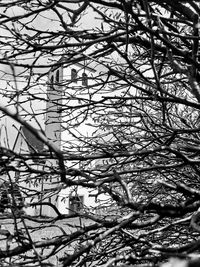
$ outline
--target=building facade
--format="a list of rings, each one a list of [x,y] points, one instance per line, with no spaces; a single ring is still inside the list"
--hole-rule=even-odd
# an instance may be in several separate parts
[[[60,67],[54,68],[49,72],[47,95],[47,104],[45,130],[46,136],[58,146],[66,154],[76,152],[76,148],[81,145],[74,136],[78,137],[78,133],[81,133],[81,136],[87,136],[91,135],[93,130],[88,124],[88,120],[83,122],[80,114],[71,113],[71,107],[78,105],[77,94],[81,95],[82,88],[90,87],[92,83],[95,71],[88,63],[84,62],[83,63],[79,63],[68,66],[61,65]],[[64,214],[69,214],[86,209],[91,209],[96,206],[96,199],[95,192],[93,192],[88,188],[84,188],[80,186],[71,186],[60,191],[59,195],[52,200],[60,212]],[[66,162],[66,168],[74,167],[79,168],[79,163],[74,162],[70,163]],[[89,94],[83,97],[90,98]],[[74,127],[74,118],[76,118],[76,122]],[[48,215],[51,216],[51,215],[48,211]],[[64,59],[61,60],[63,64]],[[54,164],[52,161],[50,164]]]

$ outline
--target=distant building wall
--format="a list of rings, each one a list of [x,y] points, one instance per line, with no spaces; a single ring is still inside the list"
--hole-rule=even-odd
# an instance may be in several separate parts
[[[86,88],[91,86],[93,73],[94,75],[95,70],[89,67],[84,63],[82,64],[78,63],[70,66],[66,66],[53,70],[49,74],[49,84],[47,92],[47,114],[46,127],[45,129],[47,137],[55,142],[61,149],[65,153],[69,152],[72,153],[76,151],[76,146],[79,146],[80,141],[76,140],[71,133],[75,133],[80,132],[82,136],[87,136],[92,135],[91,127],[87,125],[88,120],[84,123],[82,115],[78,114],[79,110],[75,111],[74,107],[79,105],[77,98],[77,96],[83,96],[85,99],[90,98],[89,92]],[[78,186],[76,187],[71,187],[62,190],[57,197],[57,207],[61,213],[68,214],[79,208],[87,209],[95,206],[95,196],[92,196],[89,189]],[[80,168],[79,163],[73,162],[73,167]],[[71,167],[70,163],[66,162],[66,167]],[[74,119],[76,116],[76,124]]]
[[[46,136],[58,146],[60,147],[61,145],[61,116],[60,111],[62,104],[62,88],[63,90],[61,83],[63,79],[63,69],[64,68],[60,67],[56,69],[51,71],[50,70],[47,88],[47,96],[46,113],[45,130]]]

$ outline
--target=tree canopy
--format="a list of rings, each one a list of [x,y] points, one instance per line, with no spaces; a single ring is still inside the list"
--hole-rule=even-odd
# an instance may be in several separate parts
[[[9,194],[16,185],[26,197],[39,197],[38,203],[29,203],[29,206],[50,206],[56,212],[53,218],[34,216],[15,210],[15,193],[11,194],[11,213],[1,216],[13,225],[11,230],[0,229],[3,246],[0,251],[0,256],[3,266],[50,266],[58,263],[62,266],[134,266],[157,266],[171,257],[180,257],[186,260],[199,253],[199,236],[200,228],[198,224],[200,201],[200,87],[199,38],[200,20],[200,8],[199,1],[161,0],[72,0],[1,0],[0,5],[0,64],[1,86],[0,90],[1,130],[1,182],[10,183]],[[73,86],[69,77],[64,77],[55,84],[54,89],[61,101],[54,99],[53,103],[63,123],[61,132],[66,132],[67,138],[62,140],[62,147],[49,140],[44,128],[45,113],[49,100],[46,94],[51,82],[47,78],[51,72],[60,68],[67,68],[74,64],[82,64],[83,68],[88,67],[95,72],[80,86]],[[57,196],[60,190],[80,186],[94,191],[97,199],[102,195],[107,195],[106,200],[99,201],[94,208],[83,207],[73,214],[62,214],[53,203],[48,202],[48,197],[53,195]],[[33,147],[26,151],[14,151],[14,130],[19,133],[22,128],[29,132],[29,146],[33,136],[37,139],[38,149]],[[54,235],[39,239],[41,231],[54,231],[55,224],[59,232]],[[50,187],[40,192],[36,190],[43,180],[50,183]],[[90,134],[85,135],[81,127],[88,127]],[[80,220],[78,225],[73,223],[73,219]],[[52,261],[52,255],[56,257],[57,263]],[[8,121],[15,125],[10,127]]]

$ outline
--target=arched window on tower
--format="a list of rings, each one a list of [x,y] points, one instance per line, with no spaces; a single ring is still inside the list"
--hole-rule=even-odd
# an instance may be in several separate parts
[[[88,77],[86,73],[83,73],[82,76],[82,85],[84,86],[88,86]]]
[[[84,203],[84,197],[79,195],[74,195],[76,196],[70,196],[69,199],[69,214],[73,214],[77,212],[79,212],[83,209]]]
[[[60,76],[59,78],[60,74],[58,69],[56,72],[56,78],[55,76],[56,83],[60,83],[59,82],[60,78],[59,80]]]
[[[77,70],[73,68],[71,71],[71,81],[73,82],[77,82]]]
[[[54,81],[54,76],[52,75],[50,79],[50,88],[53,89]]]

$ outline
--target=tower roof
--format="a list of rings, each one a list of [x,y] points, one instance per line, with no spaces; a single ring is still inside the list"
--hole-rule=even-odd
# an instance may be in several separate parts
[[[74,55],[72,63],[67,63],[67,65],[65,66],[73,66],[75,65],[85,69],[89,71],[94,73],[95,71],[96,73],[96,64],[95,62],[91,60],[87,60],[83,59],[80,60],[80,57],[77,57],[77,59]],[[64,56],[60,58],[55,65],[56,66],[54,66],[49,70],[52,71],[53,71],[59,67],[59,66],[65,64],[63,63],[68,62],[69,58],[68,60],[67,57]],[[60,65],[59,64],[60,62]]]
[[[42,152],[44,147],[44,146],[43,142],[42,142],[38,139],[24,126],[22,126],[21,129],[26,141],[29,148],[30,152]]]

